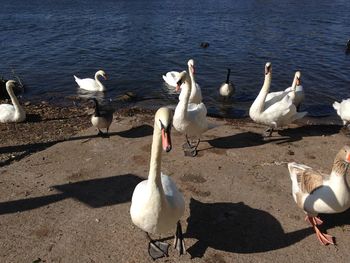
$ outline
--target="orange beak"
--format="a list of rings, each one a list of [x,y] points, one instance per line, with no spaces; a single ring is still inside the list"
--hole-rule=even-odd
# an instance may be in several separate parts
[[[180,89],[180,85],[177,84],[176,87],[176,92],[179,92],[181,88]]]
[[[162,146],[164,151],[168,152],[172,149],[170,133],[167,132],[163,129],[161,130],[162,134]]]
[[[195,69],[196,68],[192,67],[191,66],[192,74],[195,74]]]
[[[346,162],[350,163],[350,153],[347,153],[346,158]]]
[[[104,79],[107,80],[107,75],[103,75]]]

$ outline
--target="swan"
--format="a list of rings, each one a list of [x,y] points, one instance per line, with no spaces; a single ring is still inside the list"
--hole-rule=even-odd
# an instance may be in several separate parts
[[[106,81],[107,78],[106,73],[102,70],[98,70],[95,74],[95,75],[94,79],[89,78],[81,79],[77,77],[74,75],[75,80],[76,82],[79,86],[82,89],[90,91],[106,91],[106,89],[104,85],[99,81],[98,76],[102,76]]]
[[[277,101],[281,100],[284,96],[288,95],[293,96],[293,103],[296,107],[298,112],[299,111],[301,103],[302,103],[305,97],[303,86],[301,84],[301,72],[296,70],[292,85],[293,86],[289,87],[283,91],[271,92],[267,94],[265,101],[266,103],[271,104],[275,103]]]
[[[177,80],[178,85],[176,89],[179,90],[181,85],[181,98],[178,103],[175,110],[174,117],[173,125],[177,131],[185,134],[186,138],[187,145],[191,151],[192,156],[195,156],[197,153],[197,148],[200,142],[200,137],[202,133],[208,130],[208,125],[206,117],[207,110],[204,103],[196,104],[191,103],[191,104],[188,103],[191,91],[192,82],[186,71],[184,71],[179,74],[179,78]],[[189,141],[188,137],[194,137],[198,140],[196,144],[192,146]]]
[[[95,110],[91,118],[91,121],[92,125],[98,129],[98,135],[104,136],[105,134],[99,129],[105,128],[107,131],[106,135],[108,135],[108,131],[113,119],[113,111],[109,110],[101,110],[97,100],[96,98],[93,98],[89,100],[91,100],[94,102],[94,106]]]
[[[293,96],[285,95],[283,99],[272,104],[266,104],[265,99],[268,93],[271,84],[272,72],[272,66],[270,62],[267,62],[265,66],[265,78],[264,83],[259,94],[256,98],[249,110],[249,115],[251,119],[258,123],[264,124],[270,126],[266,131],[266,136],[270,137],[274,129],[287,125],[294,121],[303,117],[308,113],[306,112],[297,112],[294,104],[293,103]]]
[[[219,90],[219,94],[224,97],[227,98],[231,97],[233,94],[235,90],[235,88],[231,81],[229,79],[231,70],[229,69],[228,69],[226,81],[220,86]]]
[[[321,219],[316,216],[320,213],[332,214],[335,213],[340,213],[346,210],[350,207],[350,190],[346,178],[347,171],[350,160],[350,146],[344,146],[336,155],[330,175],[326,174],[322,174],[312,169],[311,167],[293,162],[288,163],[288,167],[292,184],[292,192],[294,200],[299,207],[304,210],[307,215],[305,219],[309,221],[313,228],[319,241],[324,245],[334,244],[332,236],[321,232],[317,226],[323,223]]]
[[[168,153],[172,148],[170,134],[172,123],[172,113],[170,109],[163,107],[158,110],[155,115],[153,138],[151,152],[150,169],[148,179],[141,182],[135,187],[132,197],[130,212],[132,221],[136,226],[146,232],[147,236],[150,241],[149,246],[149,254],[154,259],[168,255],[168,244],[164,242],[155,241],[151,239],[148,233],[157,234],[167,233],[173,229],[176,224],[175,246],[181,254],[185,254],[185,249],[180,221],[178,220],[183,216],[185,208],[184,198],[171,178],[161,172],[161,163],[162,149]]]
[[[18,99],[17,98],[14,93],[13,89],[15,85],[15,81],[13,80],[8,80],[6,83],[6,89],[11,99],[13,105],[9,104],[1,104],[0,107],[0,121],[1,123],[20,122],[24,121],[26,118],[26,114],[24,110],[19,103]]]
[[[343,100],[340,103],[335,101],[333,104],[333,108],[337,111],[337,113],[340,117],[342,119],[344,127],[350,123],[350,98],[349,98],[345,100]]]
[[[192,89],[190,94],[189,103],[194,103],[198,104],[202,102],[202,95],[200,86],[195,81],[195,70],[194,61],[193,59],[189,59],[187,64],[188,66],[188,71],[189,71],[192,83],[192,87],[196,86],[195,87],[195,89]],[[179,75],[180,73],[175,71],[171,71],[171,72],[166,73],[165,77],[163,74],[163,80],[169,85],[173,87],[177,86],[176,80],[179,79]],[[181,99],[181,95],[180,93],[179,100]]]

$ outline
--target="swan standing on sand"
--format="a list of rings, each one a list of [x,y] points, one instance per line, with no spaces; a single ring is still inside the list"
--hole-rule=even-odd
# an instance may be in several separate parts
[[[76,82],[79,86],[82,89],[90,91],[106,91],[106,89],[104,85],[102,84],[98,78],[98,76],[102,76],[106,81],[107,77],[104,71],[102,70],[100,70],[95,73],[95,78],[93,79],[89,78],[81,79],[77,77],[74,75],[75,80]]]
[[[346,179],[346,175],[350,160],[350,146],[344,146],[336,155],[330,175],[326,174],[322,174],[305,165],[299,164],[294,162],[287,164],[292,182],[292,192],[294,200],[297,204],[307,215],[305,220],[308,220],[313,227],[318,239],[323,245],[334,244],[332,236],[321,232],[317,226],[323,224],[322,220],[316,216],[320,213],[332,214],[335,213],[340,213],[346,210],[350,207],[350,190]]]
[[[195,71],[194,60],[190,59],[187,64],[188,64],[188,70],[191,78],[192,86],[192,87],[196,87],[191,89],[191,91],[189,99],[189,103],[193,103],[198,104],[202,102],[202,95],[200,86],[196,83],[195,78]],[[169,85],[173,87],[177,87],[177,83],[176,80],[179,79],[179,74],[181,73],[174,71],[170,71],[172,72],[168,72],[165,76],[163,74],[163,78],[165,82]],[[180,97],[182,96],[180,93],[179,100],[183,99]]]
[[[1,123],[20,122],[24,121],[26,118],[26,114],[24,110],[19,103],[18,99],[17,98],[14,93],[13,89],[15,85],[15,81],[9,79],[6,83],[6,89],[11,99],[13,105],[9,104],[1,104],[0,107],[0,121]]]
[[[96,98],[93,98],[89,100],[91,100],[94,102],[94,106],[95,110],[91,118],[91,122],[95,128],[96,127],[98,130],[98,135],[104,136],[104,135],[108,136],[108,131],[113,119],[113,111],[111,110],[101,110],[99,106],[98,102]],[[103,129],[101,128],[105,128],[107,132],[105,134],[99,129]]]
[[[222,97],[227,98],[231,97],[235,91],[235,88],[231,81],[229,80],[230,76],[230,74],[231,70],[229,68],[227,74],[226,82],[225,82],[221,85],[219,89],[219,93]]]
[[[268,93],[271,84],[272,72],[272,67],[270,62],[267,62],[265,66],[265,78],[264,83],[259,94],[255,100],[250,108],[249,113],[250,118],[254,120],[255,122],[267,125],[270,127],[266,130],[266,136],[270,137],[274,129],[287,125],[294,121],[303,117],[308,113],[306,112],[302,112],[298,113],[294,104],[293,103],[293,96],[285,95],[283,99],[272,104],[265,103],[265,99]]]
[[[343,99],[341,103],[337,102],[335,102],[333,103],[333,107],[337,112],[337,113],[340,117],[342,119],[344,127],[350,123],[350,98],[348,99],[344,100]]]
[[[181,85],[181,92],[180,99],[177,106],[175,110],[173,125],[177,131],[185,134],[186,138],[186,142],[189,150],[194,157],[197,153],[197,148],[200,142],[200,137],[202,133],[208,130],[208,125],[206,117],[207,111],[206,107],[203,103],[197,104],[188,103],[191,91],[192,82],[186,71],[184,71],[179,74],[177,81],[177,90],[179,90]],[[198,140],[196,144],[192,146],[189,141],[188,137],[194,137]]]
[[[159,234],[166,233],[174,229],[177,225],[174,244],[181,254],[185,254],[185,249],[180,221],[178,220],[183,216],[185,208],[185,204],[183,196],[179,191],[170,177],[161,172],[161,163],[162,149],[168,153],[172,148],[170,134],[172,123],[172,113],[170,109],[166,108],[160,108],[155,115],[153,138],[151,153],[150,168],[148,179],[143,181],[137,185],[133,193],[132,198],[130,211],[132,222],[141,229],[146,232],[150,241],[149,246],[149,254],[154,259],[168,255],[168,244],[164,242],[155,241],[150,238],[148,233]]]
[[[301,84],[301,73],[300,71],[296,71],[293,81],[292,86],[287,88],[283,91],[273,92],[268,93],[266,97],[265,102],[271,105],[277,101],[282,100],[283,97],[287,95],[292,96],[293,100],[293,103],[296,107],[298,112],[299,111],[301,103],[302,103],[305,97],[303,86]]]

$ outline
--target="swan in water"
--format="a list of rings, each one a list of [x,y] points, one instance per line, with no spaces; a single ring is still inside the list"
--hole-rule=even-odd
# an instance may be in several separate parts
[[[178,132],[185,133],[188,149],[194,157],[197,153],[197,148],[200,142],[200,137],[202,133],[208,130],[208,125],[206,117],[207,110],[204,103],[197,104],[189,103],[189,99],[191,91],[192,86],[192,82],[186,71],[184,71],[179,74],[177,81],[177,90],[179,90],[181,85],[181,92],[180,99],[177,106],[175,110],[173,125]],[[198,140],[196,144],[192,145],[187,137],[194,137]]]
[[[294,121],[303,117],[308,113],[306,112],[297,112],[295,105],[293,103],[294,94],[292,92],[292,96],[286,95],[280,100],[272,104],[265,103],[265,99],[268,93],[271,84],[272,72],[272,66],[270,62],[267,62],[265,66],[265,78],[264,83],[259,94],[256,98],[249,110],[249,115],[251,119],[258,123],[264,124],[269,126],[269,129],[266,130],[267,137],[271,136],[274,129],[287,125]]]
[[[24,110],[19,103],[18,99],[17,98],[14,93],[13,89],[15,85],[15,81],[13,80],[8,80],[6,83],[6,89],[11,99],[13,105],[9,104],[1,104],[0,107],[0,122],[4,123],[17,122],[21,122],[25,120],[26,118],[26,114]]]
[[[171,177],[161,173],[161,165],[162,149],[168,153],[172,148],[170,134],[172,123],[172,113],[170,109],[163,107],[158,110],[155,115],[153,137],[151,152],[150,169],[148,179],[141,182],[136,186],[132,196],[131,206],[130,211],[132,222],[146,233],[149,240],[149,254],[154,259],[168,255],[168,244],[164,242],[155,241],[150,238],[149,233],[156,234],[161,234],[166,233],[174,229],[176,224],[175,246],[181,254],[185,254],[185,249],[180,221],[178,220],[183,216],[185,208],[185,202],[182,194],[177,188]]]
[[[229,69],[228,69],[226,81],[223,83],[222,84],[219,89],[219,93],[222,97],[227,98],[231,97],[235,91],[235,88],[233,84],[229,79],[230,78],[230,74],[231,70]]]
[[[271,92],[267,94],[265,101],[268,104],[272,104],[282,99],[285,95],[293,96],[293,103],[296,107],[298,112],[299,111],[301,103],[302,103],[305,97],[303,86],[301,84],[301,73],[300,71],[296,71],[293,81],[292,86],[287,88],[283,91]]]
[[[294,162],[288,163],[288,167],[292,184],[292,192],[294,200],[299,207],[304,210],[307,215],[305,219],[309,221],[313,228],[319,241],[320,241],[322,245],[334,244],[332,236],[321,232],[317,226],[323,223],[321,219],[316,216],[320,213],[332,214],[335,213],[340,213],[346,210],[350,207],[350,190],[346,178],[347,171],[350,160],[350,146],[344,146],[338,153],[335,158],[332,169],[331,174],[322,174],[314,170],[310,167],[302,164],[298,164]]]
[[[102,84],[98,78],[98,76],[102,76],[106,81],[107,78],[106,73],[102,70],[96,71],[94,79],[89,78],[81,79],[77,77],[74,75],[75,80],[76,82],[79,86],[82,89],[90,91],[106,91],[106,89],[104,85]]]
[[[337,111],[337,113],[340,117],[342,119],[344,127],[350,123],[350,97],[349,99],[343,100],[340,103],[335,101],[333,104],[333,108]]]
[[[196,83],[195,78],[195,64],[193,59],[189,59],[187,65],[188,63],[188,70],[191,78],[192,86],[196,88],[192,88],[189,100],[189,103],[193,103],[198,104],[202,102],[202,95],[200,86]],[[179,74],[181,73],[174,71],[170,71],[172,72],[168,72],[165,76],[163,74],[163,80],[169,85],[173,87],[177,86],[176,80],[179,79]],[[182,96],[180,93],[179,100],[183,99],[180,97]]]
[[[113,111],[111,110],[101,110],[97,100],[96,98],[93,98],[89,100],[91,100],[94,102],[94,106],[95,110],[91,118],[91,122],[95,128],[96,127],[98,130],[98,135],[104,136],[104,135],[108,136],[108,131],[113,119]],[[101,128],[105,128],[107,132],[105,134],[99,129],[103,129]]]

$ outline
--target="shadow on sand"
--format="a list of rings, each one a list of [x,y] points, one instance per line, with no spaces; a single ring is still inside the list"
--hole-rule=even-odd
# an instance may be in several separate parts
[[[285,233],[279,221],[267,212],[249,207],[242,202],[238,203],[203,203],[191,198],[190,205],[190,212],[191,216],[187,219],[188,223],[186,237],[194,238],[198,240],[192,247],[188,248],[188,252],[191,254],[192,258],[197,257],[201,258],[208,247],[227,252],[242,253],[255,253],[269,251],[289,246],[299,241],[313,233],[313,230],[309,227],[289,233]]]
[[[145,179],[132,174],[125,174],[123,175],[115,176],[98,179],[94,179],[72,183],[54,186],[53,187],[61,193],[51,195],[17,200],[0,203],[0,214],[6,214],[26,211],[37,208],[63,200],[68,198],[72,198],[93,208],[115,205],[131,201],[133,191],[136,185]]]
[[[296,128],[290,128],[278,131],[278,136],[276,131],[274,132],[272,137],[266,139],[265,140],[261,134],[253,132],[244,132],[224,137],[217,138],[206,141],[213,147],[227,149],[235,148],[239,148],[252,147],[270,143],[282,144],[283,143],[299,141],[305,137],[316,136],[320,136],[324,135],[327,136],[339,133],[341,126],[335,125],[312,125],[308,126],[304,126]]]
[[[96,134],[93,135],[75,136],[65,139],[48,142],[27,144],[20,145],[8,146],[0,147],[0,154],[9,153],[22,153],[20,154],[16,154],[16,157],[11,159],[0,162],[0,165],[4,166],[10,163],[14,160],[19,160],[30,154],[40,151],[44,150],[47,148],[52,146],[57,143],[68,141],[82,140],[96,138],[101,137],[100,135]],[[106,138],[113,136],[119,136],[125,138],[138,138],[147,136],[152,135],[153,131],[153,127],[149,125],[140,125],[142,126],[134,127],[126,131],[114,132],[110,132]]]

